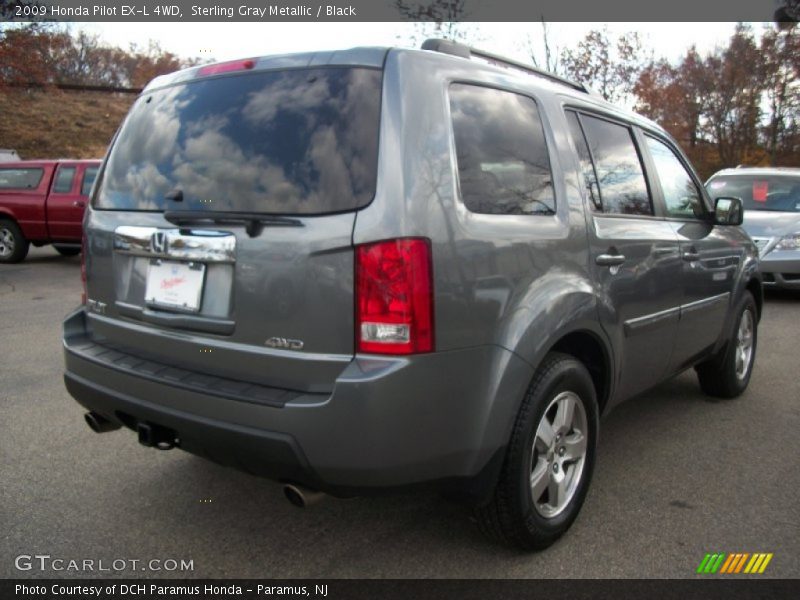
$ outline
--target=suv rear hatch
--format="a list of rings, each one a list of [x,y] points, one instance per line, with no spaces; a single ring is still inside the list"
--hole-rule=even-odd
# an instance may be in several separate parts
[[[194,374],[307,392],[327,392],[354,354],[353,229],[356,211],[370,202],[375,194],[382,71],[374,66],[330,66],[275,69],[264,59],[200,67],[176,83],[146,90],[135,103],[120,130],[101,173],[86,224],[86,269],[90,332],[94,341],[146,361]]]

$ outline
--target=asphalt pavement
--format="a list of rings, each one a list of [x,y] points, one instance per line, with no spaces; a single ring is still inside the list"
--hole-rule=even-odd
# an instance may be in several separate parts
[[[302,511],[287,503],[278,484],[209,463],[179,450],[164,452],[142,447],[127,430],[101,435],[93,434],[82,420],[83,410],[68,395],[62,381],[61,319],[80,301],[79,257],[63,258],[50,248],[33,249],[25,262],[0,268],[0,577],[168,576],[213,578],[444,577],[517,578],[540,577],[691,577],[707,552],[766,552],[774,555],[762,577],[800,577],[800,323],[800,294],[772,293],[767,296],[754,372],[748,392],[734,401],[708,402],[690,371],[615,409],[602,423],[597,467],[587,501],[572,529],[554,547],[536,554],[522,554],[483,539],[466,509],[431,494],[405,494],[347,500],[330,499]],[[182,562],[191,562],[192,570],[169,570]],[[90,559],[93,570],[71,569]]]

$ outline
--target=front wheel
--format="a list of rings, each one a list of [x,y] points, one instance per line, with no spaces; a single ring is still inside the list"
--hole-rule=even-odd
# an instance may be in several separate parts
[[[558,353],[551,353],[546,357],[529,386],[517,417],[498,484],[489,503],[475,510],[481,530],[490,537],[527,550],[544,549],[553,543],[571,526],[585,499],[594,465],[598,428],[598,408],[594,384],[585,366],[573,357]]]
[[[720,398],[734,398],[743,393],[749,383],[756,355],[758,314],[754,298],[750,292],[745,292],[737,308],[735,325],[732,335],[720,355],[700,364],[695,368],[701,388],[707,395]]]

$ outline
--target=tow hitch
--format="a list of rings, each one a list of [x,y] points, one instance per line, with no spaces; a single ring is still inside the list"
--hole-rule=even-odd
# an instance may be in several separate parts
[[[138,442],[147,447],[154,447],[160,450],[169,450],[180,444],[175,431],[158,425],[142,422],[137,424]]]

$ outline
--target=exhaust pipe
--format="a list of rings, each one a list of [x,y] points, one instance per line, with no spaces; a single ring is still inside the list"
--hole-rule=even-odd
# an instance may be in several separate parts
[[[88,426],[96,433],[103,433],[118,430],[122,425],[110,421],[98,413],[92,412],[85,413],[84,418]]]
[[[327,496],[324,493],[316,490],[312,490],[299,484],[284,484],[283,489],[284,494],[289,502],[293,505],[299,508],[304,508],[317,503]]]

